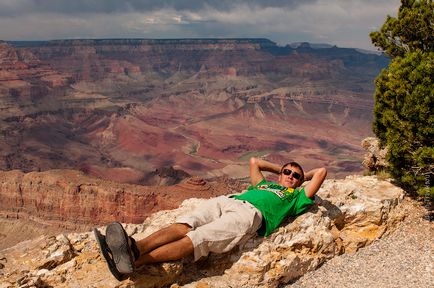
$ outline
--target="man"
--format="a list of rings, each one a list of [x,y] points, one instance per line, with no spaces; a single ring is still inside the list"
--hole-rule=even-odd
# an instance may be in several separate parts
[[[304,212],[313,202],[314,196],[319,189],[327,174],[326,168],[313,169],[305,174],[299,164],[295,162],[290,162],[280,166],[258,158],[250,158],[250,171],[251,185],[247,191],[241,194],[232,196],[222,196],[208,200],[189,215],[183,216],[177,219],[176,223],[162,229],[143,239],[136,242],[132,237],[128,237],[121,224],[117,222],[112,223],[106,227],[106,236],[101,235],[98,230],[94,229],[95,235],[112,274],[118,279],[133,272],[134,268],[144,264],[155,263],[178,260],[190,255],[194,256],[195,261],[211,252],[222,253],[229,251],[237,245],[256,235],[268,236],[283,222],[286,217],[298,215]],[[277,183],[267,182],[262,171],[272,172],[279,175]],[[299,188],[304,181],[310,181],[303,187]]]

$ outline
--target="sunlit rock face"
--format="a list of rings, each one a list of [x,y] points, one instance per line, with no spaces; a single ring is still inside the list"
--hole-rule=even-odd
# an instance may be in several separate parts
[[[363,139],[361,145],[366,151],[362,164],[369,171],[379,171],[384,170],[388,167],[388,163],[386,159],[387,153],[387,147],[380,147],[379,139],[374,137],[368,137]]]
[[[373,80],[389,60],[383,56],[361,53],[355,50],[334,47],[315,49],[306,43],[295,49],[289,46],[281,47],[266,39],[234,39],[158,40],[120,39],[116,40],[78,40],[0,43],[0,170],[20,169],[26,172],[53,169],[79,169],[91,175],[121,182],[151,185],[158,181],[149,174],[165,167],[173,167],[205,178],[226,175],[238,178],[247,177],[246,163],[250,155],[259,155],[273,161],[285,162],[296,157],[308,169],[319,166],[328,166],[330,175],[343,176],[360,172],[363,152],[359,144],[362,139],[371,134]]]
[[[76,229],[105,224],[115,220],[127,223],[141,223],[149,216],[158,211],[177,208],[185,200],[193,197],[206,198],[232,193],[231,183],[227,178],[212,182],[206,181],[198,177],[191,177],[178,184],[169,186],[144,186],[118,183],[84,175],[81,171],[61,169],[42,172],[34,172],[24,173],[18,170],[8,171],[0,171],[0,214],[1,218],[32,220],[50,225],[72,229]]]
[[[386,181],[381,181],[374,177],[351,176],[343,180],[326,180],[316,197],[315,203],[305,214],[289,220],[267,238],[257,237],[250,240],[237,250],[221,255],[211,255],[207,258],[194,263],[189,259],[182,261],[142,267],[127,279],[121,282],[112,277],[100,255],[92,233],[67,234],[49,238],[45,237],[27,241],[2,251],[1,268],[2,277],[0,283],[1,287],[32,285],[44,285],[56,287],[165,287],[169,285],[177,287],[273,287],[297,278],[305,273],[314,269],[329,259],[342,253],[353,252],[377,239],[394,228],[397,223],[405,216],[400,208],[404,191]],[[136,239],[140,239],[173,221],[179,215],[187,213],[199,205],[204,199],[188,199],[177,209],[157,212],[145,220],[143,224],[126,224],[126,231]]]

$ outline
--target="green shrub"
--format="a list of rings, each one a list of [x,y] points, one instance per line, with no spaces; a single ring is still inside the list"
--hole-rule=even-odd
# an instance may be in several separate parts
[[[420,194],[434,197],[434,97],[433,93],[434,89],[433,77],[434,73],[434,16],[434,3],[428,0],[412,1],[402,0],[397,19],[389,16],[379,32],[374,32],[370,34],[373,44],[385,51],[392,59],[388,69],[384,69],[377,78],[376,83],[373,131],[380,140],[380,145],[389,147],[387,158],[391,175],[406,189],[410,191],[416,191]]]

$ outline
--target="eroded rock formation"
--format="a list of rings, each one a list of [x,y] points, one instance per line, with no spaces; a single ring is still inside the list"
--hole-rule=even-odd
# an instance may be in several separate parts
[[[276,287],[281,283],[293,280],[337,255],[354,251],[366,245],[393,229],[396,223],[405,216],[400,207],[404,191],[386,181],[381,181],[373,176],[355,176],[340,180],[327,180],[318,193],[314,206],[304,214],[288,221],[268,238],[256,237],[239,249],[223,255],[212,255],[208,258],[194,263],[189,258],[184,261],[142,267],[126,280],[119,282],[112,277],[100,255],[92,233],[68,234],[49,238],[43,237],[25,242],[0,252],[1,274],[0,286],[35,287],[47,286],[62,287],[163,287],[167,286],[176,287]],[[126,231],[138,240],[171,222],[179,215],[189,211],[205,200],[188,199],[178,209],[156,213],[138,225],[126,224]]]
[[[53,169],[80,169],[92,175],[120,182],[151,185],[157,182],[152,176],[147,184],[143,181],[154,170],[174,165],[192,175],[207,177],[226,175],[242,178],[248,175],[239,167],[245,164],[250,153],[274,159],[292,159],[295,152],[306,164],[308,169],[321,165],[329,167],[329,175],[340,176],[361,172],[362,151],[359,146],[360,141],[370,133],[374,86],[373,79],[388,62],[387,58],[380,55],[359,53],[356,49],[325,47],[315,49],[308,44],[281,47],[266,39],[184,39],[175,40],[108,39],[28,42],[1,42],[0,50],[0,170],[20,169],[26,172]]]
[[[210,183],[200,178],[187,179],[180,184],[169,186],[142,186],[117,183],[87,176],[80,171],[70,170],[53,170],[42,172],[35,172],[25,173],[15,170],[6,172],[0,171],[0,217],[16,219],[31,219],[67,228],[75,228],[108,223],[115,220],[128,223],[142,223],[144,219],[157,211],[177,208],[183,200],[194,197],[210,198],[219,195],[231,193],[231,189],[227,183],[223,181]]]
[[[23,113],[34,113],[42,111],[38,107],[42,103],[46,104],[48,109],[53,106],[49,104],[47,100],[53,97],[60,97],[64,93],[64,89],[69,85],[70,81],[69,74],[60,72],[50,67],[49,63],[41,61],[30,51],[26,49],[18,49],[6,43],[0,43],[0,119],[10,116],[19,115],[23,115]]]

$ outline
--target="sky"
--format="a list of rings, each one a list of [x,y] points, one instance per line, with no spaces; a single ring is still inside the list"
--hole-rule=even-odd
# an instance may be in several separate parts
[[[369,39],[369,32],[379,30],[388,15],[396,17],[400,4],[400,0],[225,0],[94,0],[0,0],[0,40],[35,40],[105,38],[154,38],[158,39],[171,38],[267,38],[281,45],[296,42],[325,43],[339,46],[376,50]]]

